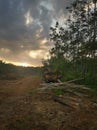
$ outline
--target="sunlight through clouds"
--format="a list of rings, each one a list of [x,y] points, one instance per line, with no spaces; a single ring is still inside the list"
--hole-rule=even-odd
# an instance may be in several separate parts
[[[29,56],[34,59],[44,59],[42,58],[46,59],[47,59],[47,58],[49,54],[47,51],[43,50],[38,50],[34,51],[35,50],[29,52]]]
[[[34,50],[29,52],[29,56],[33,58],[34,59],[38,58],[42,58],[44,56],[45,52],[42,50]]]
[[[21,63],[20,65],[24,67],[26,67],[31,66],[27,63]]]
[[[25,16],[26,22],[25,20],[26,25],[28,25],[32,23],[33,21],[33,19],[30,14],[30,11],[28,11]]]
[[[7,48],[1,48],[1,50],[0,48],[1,52],[5,53],[9,53],[11,51]]]
[[[51,26],[55,26],[56,21],[58,21],[63,24],[64,21],[61,21],[66,18],[67,12],[65,8],[73,0],[61,0],[61,2],[58,0],[10,0],[0,0],[0,59],[2,59],[8,62],[16,64],[25,66],[29,65],[33,65],[36,66],[41,65],[41,59],[49,57],[47,55],[53,44],[52,43],[50,40],[50,36],[49,35]]]
[[[49,41],[45,38],[41,41],[41,45],[43,45]]]

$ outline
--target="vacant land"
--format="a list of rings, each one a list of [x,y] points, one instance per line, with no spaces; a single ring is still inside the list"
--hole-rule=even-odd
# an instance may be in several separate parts
[[[84,107],[80,108],[78,107],[74,108],[74,107],[62,104],[52,99],[57,95],[59,95],[58,92],[49,91],[43,92],[36,91],[40,86],[41,81],[39,77],[29,77],[25,78],[16,80],[0,80],[0,130],[97,130],[97,107],[96,103],[91,103],[94,99],[95,98],[91,96],[87,97],[80,97],[80,99],[76,97],[76,99],[80,100],[82,102]]]

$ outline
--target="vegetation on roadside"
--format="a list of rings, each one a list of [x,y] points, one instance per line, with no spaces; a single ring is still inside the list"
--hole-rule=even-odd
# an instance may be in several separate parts
[[[54,44],[53,43],[53,48],[49,51],[50,57],[49,59],[43,61],[44,68],[45,67],[49,67],[53,70],[58,71],[62,74],[62,81],[66,81],[74,79],[83,77],[85,79],[84,80],[77,83],[82,84],[83,84],[94,87],[94,89],[97,84],[97,0],[89,0],[91,1],[85,0],[76,0],[68,7],[67,8],[69,16],[64,25],[62,27],[57,21],[55,27],[51,27],[50,30],[50,39]]]
[[[65,92],[61,89],[55,89],[54,92],[57,96],[63,95],[64,93]]]
[[[0,61],[0,79],[15,80],[13,79],[21,78],[25,76],[29,76],[31,75],[34,76],[32,75],[36,76],[40,76],[41,74],[41,67],[27,67],[17,66],[10,64],[8,64],[2,61]]]

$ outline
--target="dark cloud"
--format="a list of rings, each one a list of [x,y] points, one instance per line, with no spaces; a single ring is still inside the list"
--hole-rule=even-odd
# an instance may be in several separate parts
[[[39,58],[34,59],[33,57],[29,56],[30,51],[35,51],[42,50],[37,53],[40,53],[41,51],[41,55],[42,57],[42,52],[45,53],[48,51],[51,44],[49,41],[49,29],[52,24],[52,22],[58,20],[58,18],[60,19],[63,14],[65,18],[66,14],[67,15],[66,9],[65,9],[72,0],[48,0],[44,1],[46,0],[0,0],[0,48],[1,52],[0,53],[0,57],[6,60],[16,62],[23,62],[25,59],[25,61],[33,64],[35,63],[35,64],[40,62]],[[34,52],[35,54],[36,56],[36,52]]]

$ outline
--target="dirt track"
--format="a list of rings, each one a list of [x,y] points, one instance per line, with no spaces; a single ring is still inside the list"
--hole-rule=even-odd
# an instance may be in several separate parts
[[[97,107],[90,106],[86,109],[77,110],[60,104],[52,100],[53,94],[52,92],[44,93],[36,93],[35,89],[40,87],[40,79],[37,77],[27,77],[27,78],[16,80],[1,80],[0,83],[0,130],[97,130]],[[90,99],[86,100],[87,101]]]

